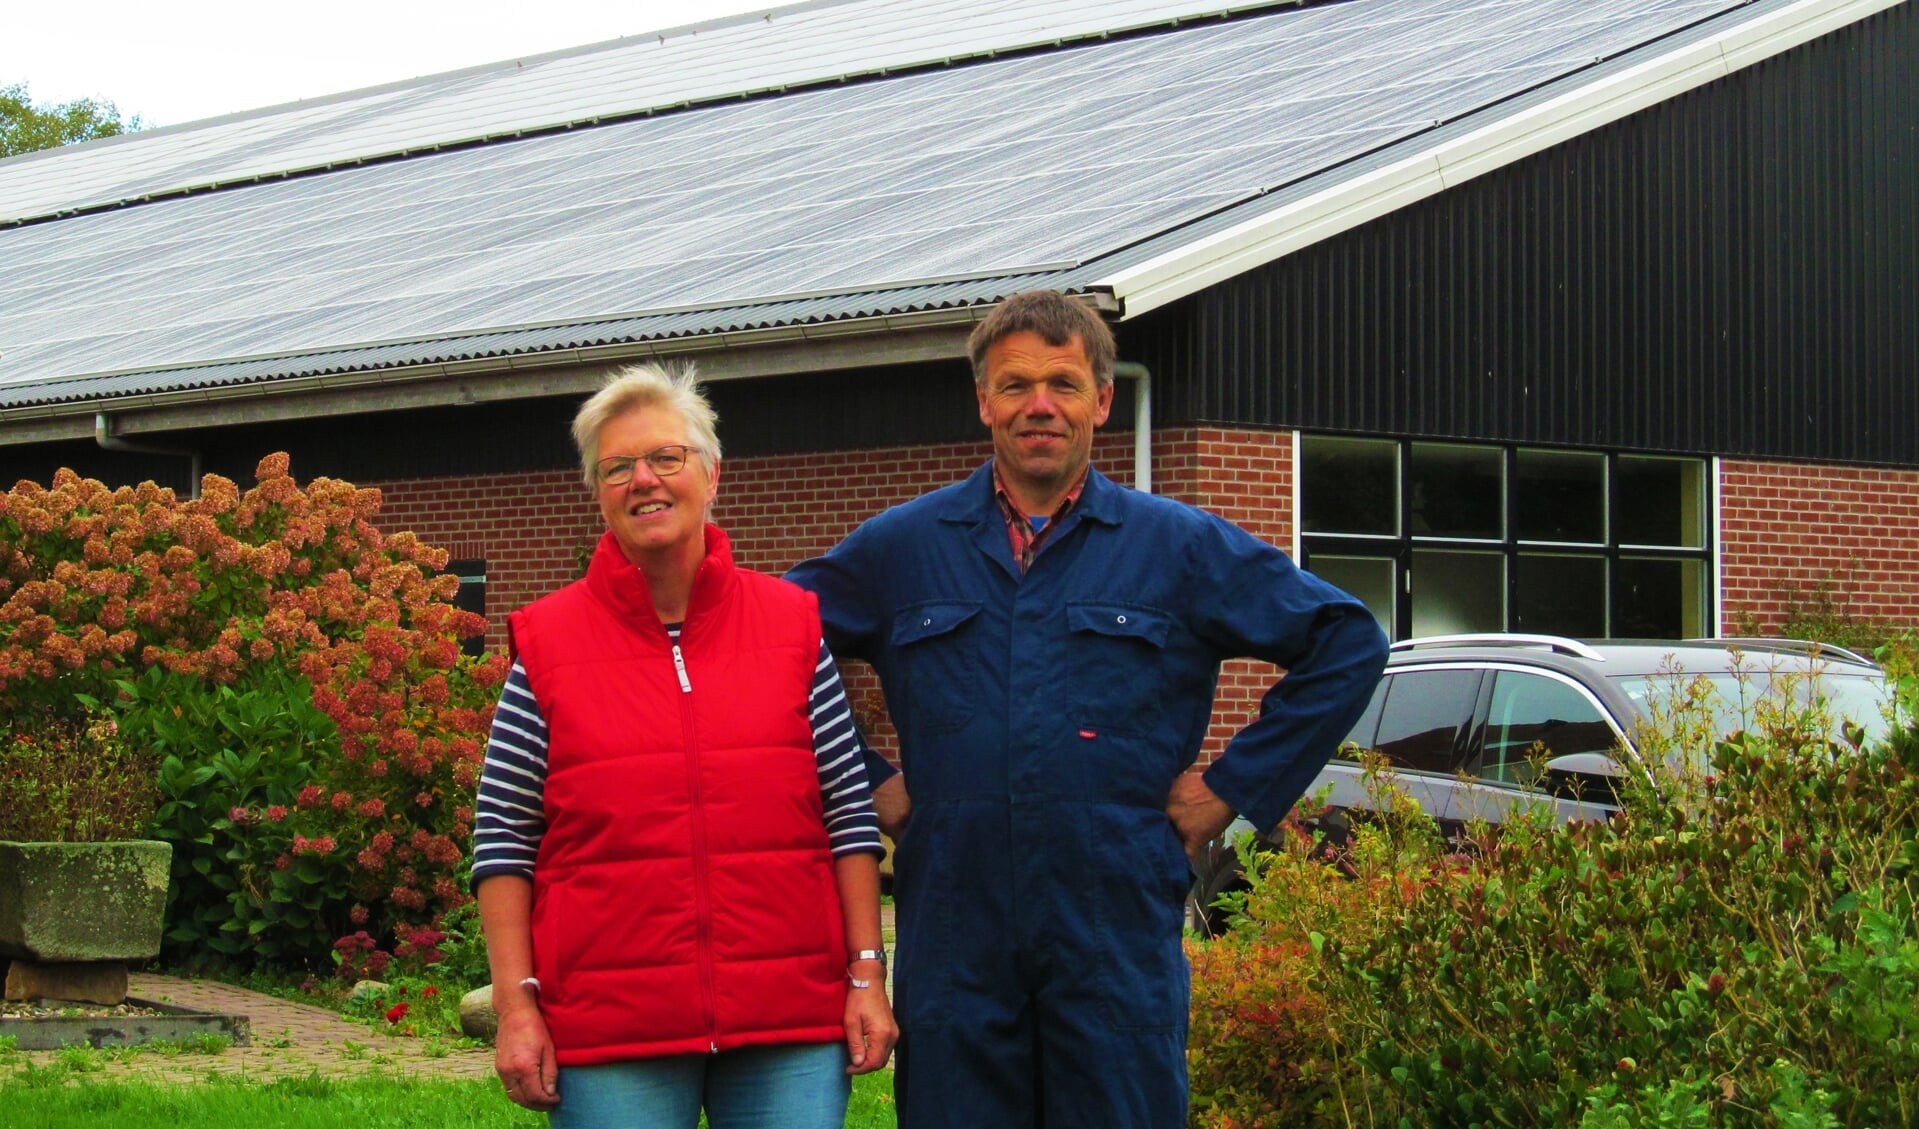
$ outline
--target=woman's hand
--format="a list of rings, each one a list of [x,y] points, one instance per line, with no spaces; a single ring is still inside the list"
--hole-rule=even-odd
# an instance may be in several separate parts
[[[848,986],[844,1023],[849,1060],[848,1074],[855,1075],[868,1073],[884,1067],[898,1039],[898,1027],[885,993],[885,966],[876,961],[863,961],[855,973],[863,979],[870,975],[869,987]]]
[[[557,1087],[557,1065],[552,1040],[537,1006],[522,1006],[501,1017],[496,1040],[496,1069],[504,1085],[508,1097],[517,1104],[537,1112],[549,1112],[559,1105],[560,1099]]]
[[[547,1112],[559,1105],[555,1047],[538,1006],[538,984],[531,976],[532,962],[530,920],[534,886],[529,878],[515,874],[498,874],[481,879],[476,891],[493,983],[493,1006],[500,1023],[496,1037],[496,1068],[510,1100],[533,1111]]]

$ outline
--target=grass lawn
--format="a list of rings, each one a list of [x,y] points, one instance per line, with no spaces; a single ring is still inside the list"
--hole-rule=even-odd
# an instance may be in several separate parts
[[[201,1083],[183,1085],[78,1076],[58,1069],[0,1071],[0,1121],[10,1129],[59,1129],[113,1125],[114,1129],[182,1129],[189,1126],[268,1126],[292,1129],[432,1129],[436,1127],[540,1127],[547,1119],[507,1103],[494,1081],[437,1081],[378,1076],[336,1080],[314,1076],[262,1084],[212,1077]],[[856,1078],[847,1124],[850,1129],[891,1129],[895,1122],[890,1071]]]

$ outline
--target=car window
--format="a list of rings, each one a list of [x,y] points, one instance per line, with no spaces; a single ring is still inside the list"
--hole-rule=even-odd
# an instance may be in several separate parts
[[[1530,784],[1537,775],[1538,763],[1546,758],[1585,752],[1611,753],[1616,734],[1594,702],[1576,687],[1549,676],[1513,671],[1498,671],[1495,676],[1487,720],[1485,744],[1479,775],[1486,780],[1519,785]]]
[[[1868,741],[1882,741],[1891,730],[1887,712],[1889,691],[1884,678],[1822,671],[1814,674],[1761,670],[1738,673],[1690,674],[1683,672],[1646,676],[1618,677],[1614,679],[1633,704],[1649,717],[1671,711],[1694,679],[1703,678],[1712,688],[1713,728],[1718,736],[1750,728],[1762,699],[1790,687],[1793,703],[1804,709],[1821,702],[1825,722],[1829,722],[1828,740],[1841,740],[1841,721],[1850,721],[1862,727]]]
[[[1375,737],[1383,705],[1391,679],[1389,675],[1378,682],[1361,717],[1341,743],[1341,757],[1350,757],[1355,749],[1370,749],[1375,747]]]
[[[1481,673],[1476,669],[1406,671],[1393,675],[1386,690],[1375,745],[1397,768],[1451,774],[1461,769],[1465,750],[1459,734],[1474,712]]]

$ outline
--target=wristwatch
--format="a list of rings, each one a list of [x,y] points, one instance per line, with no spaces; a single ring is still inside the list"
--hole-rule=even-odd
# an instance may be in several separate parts
[[[866,989],[872,987],[873,981],[869,979],[861,979],[854,976],[851,970],[851,964],[866,960],[876,961],[881,964],[883,971],[886,966],[886,955],[883,949],[865,949],[859,950],[849,956],[848,979],[851,985],[857,989]]]

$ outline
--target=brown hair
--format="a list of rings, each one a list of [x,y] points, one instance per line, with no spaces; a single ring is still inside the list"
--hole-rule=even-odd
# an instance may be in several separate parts
[[[1098,388],[1112,385],[1117,350],[1114,336],[1104,320],[1085,305],[1055,290],[1036,290],[1016,294],[1004,300],[971,332],[967,348],[977,386],[985,386],[987,352],[993,344],[1014,333],[1034,332],[1052,346],[1064,346],[1077,336],[1092,366]]]

